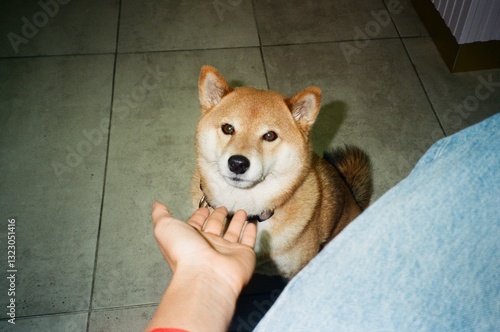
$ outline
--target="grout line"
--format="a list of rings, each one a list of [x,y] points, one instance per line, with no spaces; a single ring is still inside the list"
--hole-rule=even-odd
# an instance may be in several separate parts
[[[116,71],[118,52],[119,35],[122,1],[120,0],[118,6],[118,15],[116,32],[115,49],[113,67],[110,102],[107,144],[105,157],[103,181],[102,193],[96,242],[96,246],[90,293],[89,305],[87,313],[87,322],[86,331],[90,331],[91,314],[93,310],[92,306],[93,306],[94,293],[96,280],[98,256],[99,252],[99,245],[101,233],[104,203],[106,189],[107,171],[109,156],[111,130],[113,110],[113,106],[116,77]]]
[[[259,49],[261,57],[261,62],[263,67],[266,83],[267,89],[270,89],[270,86],[267,72],[265,60],[263,52],[263,47],[261,39],[260,29],[257,18],[255,0],[252,0],[251,4],[252,6],[252,11],[256,28],[257,30],[257,34],[259,42]]]
[[[260,39],[260,32],[258,31],[259,45],[241,46],[232,46],[213,48],[197,48],[154,50],[129,51],[119,52],[115,47],[115,52],[78,53],[55,54],[41,55],[12,56],[6,57],[0,57],[0,61],[4,60],[27,59],[45,58],[68,57],[88,56],[117,55],[150,54],[159,53],[187,52],[202,51],[233,50],[231,49],[243,49],[275,47],[292,46],[316,45],[319,44],[332,44],[346,42],[354,42],[354,39],[345,39],[322,41],[313,41],[289,43],[268,44],[263,45]],[[427,37],[429,36],[413,36],[401,37],[397,36],[395,37],[381,37],[369,38],[369,41],[402,39],[400,38],[410,39]],[[257,30],[258,26],[256,22]]]
[[[411,39],[420,38],[424,36],[419,36],[403,37],[397,25],[394,20],[393,16],[389,10],[385,1],[383,1],[384,6],[389,14],[391,19],[391,23],[392,23],[399,37],[399,39],[411,64],[423,91],[435,117],[444,136],[446,136],[446,133],[442,124],[439,118],[432,102],[428,94],[422,79],[413,60],[407,47],[404,41],[406,39]]]
[[[434,115],[443,134],[445,138],[447,135],[442,123],[432,102],[426,88],[424,83],[418,71],[416,66],[404,41],[404,39],[409,39],[407,38],[401,38],[401,42],[405,51],[406,55],[410,62],[416,75],[422,89]]]
[[[156,302],[157,303],[132,304],[129,305],[115,306],[103,308],[97,308],[92,310],[93,313],[100,312],[105,312],[122,310],[126,310],[140,308],[152,308],[156,309],[158,307],[159,303],[160,302]]]
[[[67,311],[62,311],[58,312],[48,313],[20,316],[16,316],[16,319],[23,320],[41,318],[53,317],[71,315],[84,314],[88,314],[90,310],[82,309],[83,310]],[[159,304],[159,302],[153,302],[151,303],[135,304],[109,307],[92,309],[92,313],[99,312],[106,312],[118,310],[123,310],[139,308],[148,308],[152,307],[156,308]],[[9,318],[1,318],[0,322],[6,322]],[[89,319],[86,323],[88,324]]]
[[[400,40],[402,38],[401,34],[396,24],[393,16],[386,3],[386,1],[382,1],[383,4],[390,18],[390,20]]]
[[[258,45],[253,45],[249,46],[230,46],[226,47],[210,48],[193,48],[166,50],[155,50],[135,51],[131,51],[121,52],[118,54],[123,55],[137,54],[166,53],[183,52],[206,51],[226,50],[239,49],[246,49],[257,48],[260,46]]]
[[[95,53],[74,53],[58,54],[36,55],[15,56],[1,57],[0,56],[0,61],[5,60],[26,59],[48,58],[65,57],[75,56],[73,57],[82,56],[95,56],[110,55],[114,55],[114,53],[108,52],[97,52]]]
[[[405,51],[407,57],[411,64],[423,91],[429,104],[442,132],[446,136],[444,128],[439,118],[425,87],[425,86],[418,71],[415,63],[414,63],[409,51],[404,41],[407,38],[402,36],[400,31],[397,25],[394,20],[393,16],[389,10],[385,1],[382,1],[391,19],[391,23],[392,23],[399,37],[399,39]],[[422,37],[421,35],[417,37]]]
[[[347,42],[356,42],[356,40],[352,39],[338,39],[340,40],[324,41],[317,41],[305,42],[289,43],[275,44],[263,45],[260,47],[265,48],[279,47],[296,46],[319,45],[326,44],[337,44]],[[366,40],[373,41],[397,40],[398,40],[402,39],[401,38],[397,36],[393,36],[395,37],[382,37],[370,38]],[[420,36],[414,36],[416,37],[412,37],[412,38],[416,38]]]
[[[19,320],[24,320],[40,318],[51,317],[62,316],[69,315],[84,314],[88,313],[88,310],[82,309],[84,310],[66,311],[57,312],[41,314],[27,315],[17,316],[17,313],[16,316],[16,321]],[[9,318],[2,318],[1,317],[0,322],[7,322]]]

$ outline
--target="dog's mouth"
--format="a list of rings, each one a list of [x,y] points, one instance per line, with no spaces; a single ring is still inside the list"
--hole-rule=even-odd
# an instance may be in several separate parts
[[[237,188],[244,189],[248,189],[252,187],[258,183],[260,181],[254,181],[242,179],[241,177],[233,176],[227,176],[229,177],[224,177],[227,183],[232,186]]]
[[[252,188],[264,180],[265,175],[263,171],[263,166],[259,158],[248,158],[239,154],[234,154],[229,157],[223,156],[218,163],[220,173],[223,177],[227,184],[235,188],[242,189],[250,189]]]

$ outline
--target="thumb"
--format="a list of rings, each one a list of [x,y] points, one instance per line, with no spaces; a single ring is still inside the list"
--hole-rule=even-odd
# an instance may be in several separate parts
[[[167,206],[159,202],[155,201],[152,205],[152,212],[151,214],[153,225],[157,224],[160,219],[167,217],[171,217],[171,214]]]

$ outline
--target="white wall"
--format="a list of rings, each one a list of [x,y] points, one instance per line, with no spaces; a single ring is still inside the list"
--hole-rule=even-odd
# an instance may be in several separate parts
[[[463,44],[482,41],[500,40],[500,0],[432,0],[436,8],[440,13],[459,44]]]

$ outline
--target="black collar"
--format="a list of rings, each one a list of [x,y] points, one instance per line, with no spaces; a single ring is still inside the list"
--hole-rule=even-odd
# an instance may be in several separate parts
[[[248,215],[247,218],[248,221],[255,221],[262,222],[272,217],[274,213],[274,211],[269,209],[267,209],[258,215]],[[199,202],[199,208],[204,207],[209,207],[214,208],[208,201],[204,193]],[[201,190],[201,185],[200,188]]]

